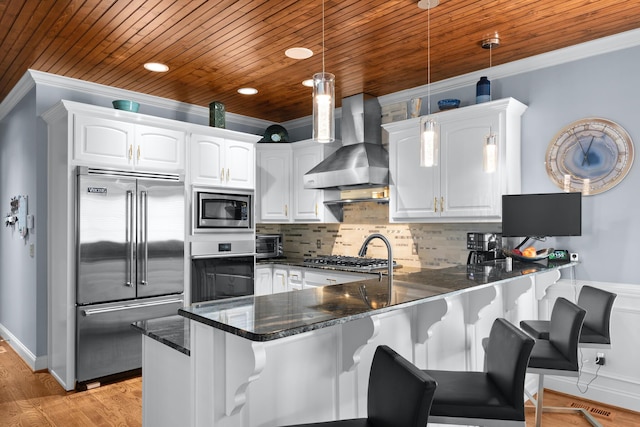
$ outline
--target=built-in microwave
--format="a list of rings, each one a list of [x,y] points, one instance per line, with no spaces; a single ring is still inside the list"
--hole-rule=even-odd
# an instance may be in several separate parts
[[[195,189],[193,196],[193,203],[192,208],[194,217],[193,230],[195,233],[222,230],[228,231],[229,229],[249,231],[253,229],[253,192],[245,192],[203,191]]]

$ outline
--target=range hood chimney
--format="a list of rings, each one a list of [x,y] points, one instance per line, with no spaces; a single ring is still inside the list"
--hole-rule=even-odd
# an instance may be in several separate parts
[[[341,135],[343,146],[304,175],[304,187],[314,189],[347,189],[388,186],[388,151],[382,146],[381,135],[381,109],[377,98],[366,94],[358,94],[342,99]]]

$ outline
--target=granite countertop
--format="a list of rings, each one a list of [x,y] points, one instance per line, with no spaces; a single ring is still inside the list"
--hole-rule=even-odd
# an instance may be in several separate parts
[[[482,264],[464,265],[441,269],[401,269],[394,273],[392,296],[389,301],[387,276],[383,276],[381,281],[377,278],[342,284],[269,295],[241,297],[195,304],[178,310],[180,315],[253,341],[269,341],[346,322],[375,314],[423,303],[429,300],[459,293],[471,288],[487,286],[499,282],[514,280],[521,277],[574,266],[573,262],[555,263],[551,262],[529,263],[514,261],[509,272],[503,259]]]
[[[190,354],[190,323],[188,319],[179,315],[174,315],[165,317],[133,322],[132,327],[140,332],[189,356]]]

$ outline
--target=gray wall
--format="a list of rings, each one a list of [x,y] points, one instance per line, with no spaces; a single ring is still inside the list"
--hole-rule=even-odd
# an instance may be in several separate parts
[[[523,117],[522,140],[522,189],[524,193],[551,192],[560,191],[547,176],[544,162],[547,146],[557,132],[569,123],[587,117],[602,117],[616,122],[626,129],[638,147],[640,140],[640,126],[638,102],[640,91],[636,81],[640,75],[640,46],[508,78],[496,83],[501,95],[515,97],[529,106]],[[637,196],[637,190],[640,183],[640,169],[636,161],[626,178],[614,188],[601,194],[583,197],[582,236],[551,239],[550,246],[567,249],[579,253],[582,264],[577,269],[577,278],[582,280],[636,284],[640,282],[631,256],[640,237],[640,201]]]

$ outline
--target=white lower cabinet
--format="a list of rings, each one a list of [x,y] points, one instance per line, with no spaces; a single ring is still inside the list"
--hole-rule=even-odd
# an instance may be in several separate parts
[[[273,269],[272,293],[278,293],[285,292],[289,291],[288,286],[288,267],[273,267]]]
[[[374,274],[341,272],[313,269],[305,269],[304,274],[304,289],[311,288],[332,285],[346,283],[363,280],[368,280],[378,276]]]
[[[255,278],[254,293],[256,296],[261,295],[267,295],[273,293],[272,283],[273,277],[273,268],[269,265],[267,266],[256,266],[255,273]]]
[[[443,112],[432,115],[439,125],[439,149],[436,158],[438,163],[431,167],[421,167],[419,163],[420,143],[419,118],[382,125],[389,135],[390,173],[390,222],[444,222],[467,221],[499,221],[501,216],[501,195],[520,193],[520,160],[521,116],[527,107],[515,99],[510,98]],[[486,140],[490,134],[495,136],[497,146],[496,169],[492,172],[485,169],[483,162]]]
[[[255,295],[262,295],[306,289],[369,279],[377,277],[377,274],[343,272],[304,267],[273,264],[256,266],[255,283]]]

